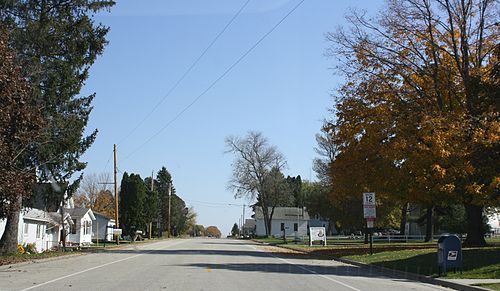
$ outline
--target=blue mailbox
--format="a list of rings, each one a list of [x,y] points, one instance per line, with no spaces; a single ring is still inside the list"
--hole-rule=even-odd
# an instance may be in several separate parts
[[[440,276],[442,272],[446,274],[448,269],[452,269],[455,271],[458,269],[462,270],[462,253],[461,242],[459,238],[455,235],[444,235],[439,238],[438,243],[438,272]]]

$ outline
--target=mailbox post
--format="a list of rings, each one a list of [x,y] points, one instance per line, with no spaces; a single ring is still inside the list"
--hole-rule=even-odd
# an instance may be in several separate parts
[[[455,271],[458,269],[462,270],[462,254],[461,241],[457,236],[453,235],[444,235],[439,238],[438,243],[438,274],[444,273],[446,275],[448,269],[452,269]]]

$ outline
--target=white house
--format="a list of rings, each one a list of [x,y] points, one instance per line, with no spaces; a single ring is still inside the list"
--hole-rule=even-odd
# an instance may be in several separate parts
[[[275,207],[271,222],[271,236],[278,237],[282,237],[284,233],[288,237],[303,237],[307,235],[308,226],[310,218],[306,210],[302,208],[292,207]],[[265,236],[266,232],[262,210],[260,207],[255,207],[256,235],[259,236]],[[273,209],[269,207],[269,215]]]
[[[246,236],[254,236],[256,232],[256,223],[255,219],[245,219],[245,222],[243,226],[243,235]]]
[[[500,212],[495,212],[495,213],[488,215],[488,223],[490,227],[493,234],[497,236],[500,235]]]
[[[100,213],[95,212],[93,213],[96,219],[92,225],[92,240],[95,241],[99,240],[100,241],[112,241],[113,239],[113,229],[115,226],[115,220],[105,215]]]
[[[59,213],[51,212],[47,212],[39,209],[31,208],[26,208],[20,211],[18,230],[18,243],[23,245],[30,244],[35,244],[37,252],[42,252],[58,246],[60,241],[61,221],[61,216]],[[0,237],[2,236],[5,229],[6,219],[0,221]],[[68,214],[65,218],[65,224],[69,225],[71,221]]]
[[[18,232],[18,242],[24,245],[34,243],[36,247],[37,252],[42,252],[45,250],[50,249],[51,243],[47,234],[46,231],[50,222],[50,219],[47,212],[37,209],[30,209],[21,211],[20,215],[19,224],[19,230],[23,230]],[[21,239],[19,239],[19,234],[21,234]]]
[[[96,219],[91,209],[83,208],[65,208],[64,212],[68,213],[73,221],[67,238],[66,243],[70,245],[76,245],[80,246],[85,245],[90,245],[92,242],[92,224]]]

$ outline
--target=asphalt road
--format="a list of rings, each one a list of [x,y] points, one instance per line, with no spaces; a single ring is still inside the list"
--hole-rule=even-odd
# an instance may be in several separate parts
[[[27,264],[0,267],[0,290],[264,290],[367,290],[371,291],[384,290],[446,290],[445,288],[397,278],[391,278],[377,272],[329,260],[313,260],[295,256],[284,256],[271,252],[268,247],[258,245],[247,242],[225,239],[178,239],[157,242],[103,252]]]

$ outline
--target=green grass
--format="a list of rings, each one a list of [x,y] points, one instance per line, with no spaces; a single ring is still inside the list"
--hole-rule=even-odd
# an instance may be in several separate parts
[[[498,237],[487,238],[485,239],[488,244],[500,244],[500,236],[496,236]]]
[[[500,283],[486,283],[482,284],[475,284],[472,286],[476,286],[492,290],[499,291],[500,291]]]
[[[357,255],[348,255],[342,257],[359,262],[381,266],[388,268],[429,276],[437,276],[438,271],[437,266],[437,254],[435,249],[411,249],[409,250],[385,251],[371,255],[367,254]],[[488,247],[486,248],[472,248],[463,250],[463,272],[452,273],[448,272],[447,278],[463,278],[480,279],[487,278],[500,279],[500,247]]]
[[[253,240],[264,243],[268,243],[272,245],[283,245],[305,247],[309,247],[309,243],[307,238],[301,242],[294,242],[293,239],[287,239],[287,243],[285,244],[282,238],[261,238]],[[370,244],[365,244],[363,239],[330,239],[326,241],[328,247],[345,246],[351,246],[366,247]],[[374,241],[373,244],[375,246],[416,246],[436,246],[436,242],[411,241],[407,242],[394,242],[378,241]],[[316,240],[313,244],[312,248],[323,247],[322,243]]]

